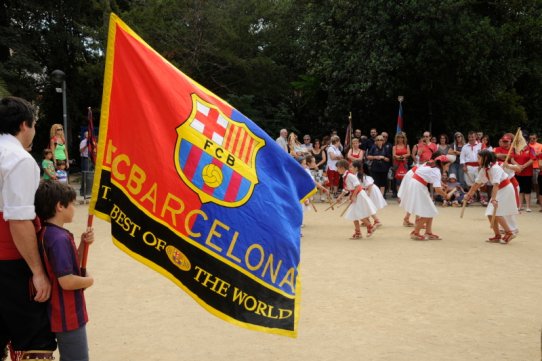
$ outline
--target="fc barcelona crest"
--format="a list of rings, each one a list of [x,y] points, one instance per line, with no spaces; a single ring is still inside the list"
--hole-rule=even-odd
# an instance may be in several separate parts
[[[176,169],[185,183],[198,194],[203,203],[211,202],[228,207],[239,207],[248,201],[258,181],[255,163],[256,154],[264,144],[264,140],[256,136],[245,124],[237,122],[227,116],[215,106],[192,94],[192,110],[190,116],[182,125],[177,128],[177,141],[175,153]]]

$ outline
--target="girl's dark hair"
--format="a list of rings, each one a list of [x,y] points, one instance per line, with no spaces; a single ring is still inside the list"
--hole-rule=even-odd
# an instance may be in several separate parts
[[[25,123],[29,128],[33,128],[34,118],[34,108],[29,102],[21,98],[9,96],[8,97],[2,98],[0,102],[0,134],[10,134],[16,136],[19,132],[21,123]]]
[[[357,176],[360,181],[363,182],[364,173],[365,171],[364,167],[365,165],[363,161],[359,160],[356,160],[352,162],[352,166],[358,169]]]
[[[482,162],[481,166],[484,168],[490,167],[492,163],[496,163],[496,156],[493,152],[486,149],[485,150],[481,150],[478,154],[479,158],[480,156],[482,160]]]
[[[54,180],[47,180],[41,182],[36,192],[35,199],[35,210],[38,217],[44,221],[55,216],[56,212],[56,206],[59,202],[62,206],[66,207],[76,199],[76,193],[74,189],[68,185]]]
[[[52,150],[48,148],[46,148],[45,150],[44,148],[43,155],[44,157],[48,156],[46,155],[50,153],[52,154]]]

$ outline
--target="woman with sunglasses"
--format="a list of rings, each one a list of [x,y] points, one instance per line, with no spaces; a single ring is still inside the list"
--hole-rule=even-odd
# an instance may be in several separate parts
[[[452,161],[453,158],[450,158],[451,163],[450,168],[450,173],[454,173],[457,177],[457,181],[461,184],[461,186],[465,188],[466,186],[463,170],[463,168],[460,163],[460,156],[462,148],[465,144],[465,140],[464,135],[460,132],[454,132],[454,140],[448,152],[448,156],[449,155],[455,156],[455,159]]]
[[[53,151],[53,161],[56,167],[58,161],[65,161],[67,170],[69,167],[69,162],[68,151],[65,139],[63,126],[60,124],[52,124],[50,131],[50,144],[49,148]]]
[[[387,176],[392,163],[390,163],[392,155],[384,145],[384,139],[382,135],[378,135],[375,139],[375,144],[369,149],[367,157],[371,164],[370,167],[370,173],[374,180],[374,182],[380,190],[383,196],[387,181]]]

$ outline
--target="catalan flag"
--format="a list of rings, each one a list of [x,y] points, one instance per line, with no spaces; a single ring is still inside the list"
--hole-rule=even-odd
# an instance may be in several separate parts
[[[204,308],[221,319],[251,329],[295,337],[299,314],[299,295],[300,229],[302,221],[302,202],[314,192],[314,184],[310,176],[259,127],[235,108],[187,76],[163,58],[113,13],[110,21],[97,159],[90,212],[111,223],[111,231],[114,244],[129,255],[171,280]]]
[[[400,101],[399,104],[399,109],[398,113],[397,122],[396,134],[398,134],[403,131],[404,126],[403,123],[403,114],[402,101]]]

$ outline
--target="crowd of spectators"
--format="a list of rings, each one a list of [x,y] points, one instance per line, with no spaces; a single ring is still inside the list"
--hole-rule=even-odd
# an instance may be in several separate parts
[[[407,134],[400,132],[391,140],[387,132],[380,132],[375,128],[371,128],[368,135],[364,135],[360,129],[355,129],[351,138],[342,141],[335,130],[321,138],[314,138],[309,134],[305,134],[300,143],[296,134],[283,129],[276,141],[284,150],[298,160],[310,155],[316,159],[316,166],[311,171],[316,180],[325,184],[334,195],[341,189],[342,183],[336,168],[337,161],[344,159],[350,162],[362,160],[384,197],[396,197],[403,177],[412,166],[425,163],[436,150],[448,156],[451,165],[443,175],[445,183],[453,186],[447,190],[456,192],[459,203],[462,195],[473,185],[478,170],[477,155],[479,151],[487,149],[496,153],[501,163],[508,155],[508,162],[520,166],[515,176],[518,180],[521,203],[521,209],[530,212],[533,203],[542,204],[539,185],[542,181],[540,175],[542,164],[542,144],[538,142],[537,133],[522,133],[527,144],[520,149],[515,149],[509,153],[515,135],[507,132],[493,145],[489,136],[480,131],[469,131],[466,138],[462,132],[456,131],[450,138],[448,134],[432,135],[430,131],[425,131],[413,144],[409,144]],[[486,206],[489,199],[489,186],[478,192],[476,198],[469,200]],[[444,206],[452,204],[452,202],[441,201]],[[537,194],[533,202],[531,195],[533,191]]]

